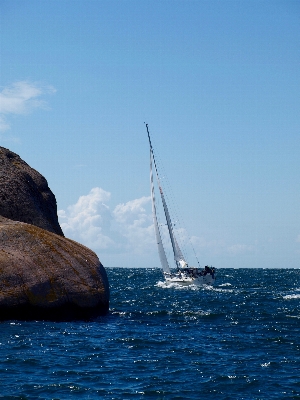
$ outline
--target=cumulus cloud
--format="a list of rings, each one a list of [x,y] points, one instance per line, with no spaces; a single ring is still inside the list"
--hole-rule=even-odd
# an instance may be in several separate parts
[[[140,252],[145,251],[149,250],[149,245],[154,243],[154,231],[151,212],[149,207],[151,198],[149,197],[144,197],[127,202],[124,204],[120,204],[116,206],[113,212],[114,219],[116,224],[116,228],[121,235],[126,239],[126,249],[134,249],[135,252]]]
[[[122,255],[124,262],[129,259],[133,260],[135,254],[137,260],[143,256],[151,254],[155,255],[157,251],[153,223],[150,197],[143,197],[119,204],[112,208],[110,204],[112,194],[99,187],[95,187],[87,194],[79,197],[78,201],[64,210],[59,210],[58,215],[61,226],[66,236],[83,244],[97,252],[116,255]],[[230,244],[223,240],[208,240],[204,237],[188,236],[186,229],[175,227],[175,234],[183,252],[187,257],[188,261],[193,262],[193,249],[200,257],[208,260],[213,256],[221,255],[235,257],[250,253],[255,250],[255,246],[242,244]],[[166,225],[161,225],[160,228],[163,238],[164,245],[170,260],[173,258],[172,251],[168,238],[168,231]]]
[[[149,244],[154,242],[154,234],[151,213],[144,207],[149,206],[150,201],[150,197],[144,197],[130,201],[126,203],[117,205],[112,212],[109,205],[111,194],[101,188],[97,187],[91,190],[89,194],[80,197],[76,204],[70,206],[65,210],[59,210],[58,215],[61,226],[66,236],[78,241],[95,250],[121,252],[131,251],[136,253],[146,249]]]
[[[114,240],[109,237],[105,232],[109,232],[112,216],[108,205],[106,204],[110,198],[110,193],[100,188],[93,188],[88,195],[80,196],[76,204],[70,206],[65,210],[59,210],[58,215],[61,226],[66,236],[78,241],[94,249],[104,249],[115,246]]]
[[[46,108],[46,102],[40,98],[41,96],[47,94],[54,93],[55,89],[51,86],[46,86],[36,83],[32,83],[28,81],[19,81],[14,83],[10,86],[4,87],[0,93],[0,130],[4,131],[9,129],[10,125],[7,120],[7,116],[11,115],[22,114],[26,114],[31,112],[36,108]]]

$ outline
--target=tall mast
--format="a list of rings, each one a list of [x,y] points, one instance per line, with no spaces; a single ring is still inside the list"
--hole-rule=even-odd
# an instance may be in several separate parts
[[[149,133],[148,131],[148,135],[150,146],[150,183],[151,191],[152,207],[154,226],[155,233],[158,249],[159,256],[163,271],[166,273],[170,273],[170,269],[165,252],[161,237],[160,231],[158,225],[156,210],[155,200],[154,185],[153,178],[152,165],[154,160],[153,157],[153,152],[150,139]]]
[[[169,213],[162,189],[159,178],[155,159],[153,149],[151,142],[148,126],[148,124],[146,124],[147,132],[150,146],[150,150],[154,164],[158,183],[165,215],[167,223],[170,238],[172,246],[174,257],[176,264],[176,265],[179,270],[179,263],[178,250],[177,252],[178,244],[176,247],[176,240],[175,240],[173,232],[171,219]]]
[[[156,173],[156,175],[158,179],[159,180],[157,168],[154,155],[153,149],[150,136],[148,126],[148,124],[145,124],[146,126],[148,137],[150,147],[150,151],[151,151],[154,164]]]

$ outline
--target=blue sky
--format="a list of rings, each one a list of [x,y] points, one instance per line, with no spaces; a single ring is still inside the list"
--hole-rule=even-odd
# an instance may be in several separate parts
[[[299,113],[300,107],[300,6],[298,1],[175,1],[27,0],[0,0],[0,144],[19,154],[26,162],[45,176],[57,200],[60,221],[66,235],[92,248],[106,267],[159,267],[152,223],[149,180],[149,151],[144,121],[148,122],[154,147],[162,170],[163,186],[170,188],[182,221],[191,239],[201,265],[210,264],[216,267],[299,267],[300,253]]]

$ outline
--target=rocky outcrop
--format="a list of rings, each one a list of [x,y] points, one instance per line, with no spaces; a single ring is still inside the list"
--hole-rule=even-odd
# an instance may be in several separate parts
[[[7,149],[0,147],[0,215],[15,221],[19,221],[31,224],[62,236],[64,235],[58,222],[57,213],[57,206],[55,196],[49,188],[47,181],[41,174],[32,168],[16,154]]]
[[[95,253],[86,247],[72,240],[65,238],[58,222],[56,200],[54,195],[49,188],[45,178],[27,164],[16,154],[7,149],[0,147],[0,320],[14,319],[31,320],[29,319],[58,320],[90,319],[108,312],[109,304],[109,286],[106,272]]]
[[[109,287],[106,272],[95,253],[84,246],[78,243],[34,226],[0,217],[0,319],[34,319],[57,320],[88,319],[107,313],[109,305]]]

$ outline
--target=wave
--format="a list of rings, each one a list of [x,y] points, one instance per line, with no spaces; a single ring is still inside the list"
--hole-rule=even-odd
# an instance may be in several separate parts
[[[178,283],[174,282],[160,281],[158,281],[155,286],[166,289],[171,289],[169,288],[180,290],[198,290],[203,288],[207,286],[207,285],[198,286],[193,284],[189,285],[182,285]]]
[[[287,295],[283,296],[283,299],[289,299],[287,300],[294,299],[298,299],[300,298],[300,294],[290,294],[292,295]]]

